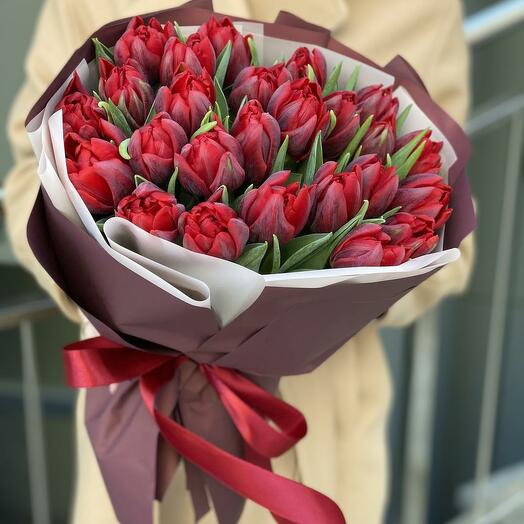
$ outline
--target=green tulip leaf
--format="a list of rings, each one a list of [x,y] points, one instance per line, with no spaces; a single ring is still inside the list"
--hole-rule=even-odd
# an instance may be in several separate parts
[[[396,129],[397,135],[403,126],[409,114],[412,107],[412,104],[410,104],[404,108],[401,112],[397,118],[396,125]]]
[[[330,110],[329,112],[329,116],[330,120],[328,130],[326,136],[327,137],[330,135],[335,128],[336,127],[337,119],[336,115],[333,110]]]
[[[110,215],[102,218],[96,221],[96,224],[99,230],[103,233],[104,231],[104,225],[106,221],[113,217],[114,217],[114,215]]]
[[[145,124],[148,124],[154,117],[157,114],[155,106],[155,102],[154,100],[150,108],[145,121]]]
[[[312,234],[296,237],[291,240],[281,248],[281,255],[283,262],[280,268],[281,273],[300,268],[303,261],[315,253],[330,242],[333,236],[333,233],[315,233]]]
[[[215,79],[215,84],[217,84],[221,87],[223,86],[228,67],[231,54],[232,46],[231,41],[228,42],[217,58],[216,66]]]
[[[195,131],[191,137],[190,140],[191,141],[198,136],[207,132],[208,132],[214,128],[219,123],[216,121],[212,121],[205,124]]]
[[[281,145],[280,146],[271,171],[273,173],[284,170],[284,168],[289,141],[289,137],[290,136],[286,135]]]
[[[321,132],[319,131],[316,136],[312,145],[310,153],[306,165],[303,178],[303,184],[310,185],[312,184],[316,173],[318,169],[323,163],[323,157],[321,139]]]
[[[357,65],[353,70],[345,86],[345,90],[349,91],[353,91],[355,88],[358,81],[360,70],[361,65]]]
[[[277,236],[273,234],[273,240],[271,246],[263,260],[260,271],[264,274],[271,274],[278,273],[280,268],[281,260],[280,246],[279,241]]]
[[[214,86],[215,86],[216,104],[218,107],[217,113],[222,122],[223,122],[225,118],[229,115],[229,109],[228,104],[220,83],[219,83],[215,77]]]
[[[102,58],[108,61],[113,64],[115,63],[112,51],[106,46],[97,38],[91,38],[94,45],[95,51],[95,55],[97,59]]]
[[[421,155],[423,151],[427,141],[423,140],[419,145],[409,156],[406,160],[401,166],[397,168],[396,172],[400,180],[404,180],[407,176],[414,165]]]
[[[92,93],[94,97],[97,101],[98,102],[102,101],[102,99],[98,93],[97,91],[93,90]]]
[[[108,117],[110,121],[123,131],[126,137],[130,137],[132,133],[132,130],[129,124],[121,110],[110,100],[108,101],[99,101],[98,106],[105,110]]]
[[[337,167],[335,171],[335,173],[340,173],[344,171],[348,164],[350,159],[350,155],[351,154],[347,153],[337,162]]]
[[[248,97],[246,94],[242,99],[240,104],[239,107],[237,114],[240,112],[243,107],[248,101]]]
[[[202,119],[200,125],[201,128],[203,126],[210,122],[213,114],[213,110],[210,108],[206,113]],[[219,117],[221,116],[219,115],[218,115]]]
[[[135,174],[134,177],[135,187],[137,187],[141,184],[144,183],[148,183],[149,181],[145,178],[138,174]]]
[[[177,166],[172,174],[168,183],[167,190],[168,193],[175,195],[178,175],[179,170],[178,166]]]
[[[392,161],[392,165],[396,167],[400,167],[408,158],[412,153],[428,131],[427,129],[422,130],[406,144],[391,156]]]
[[[384,221],[398,213],[402,207],[403,206],[398,206],[384,213],[383,214],[381,218],[385,220]]]
[[[312,67],[311,64],[308,64],[307,67],[307,76],[310,82],[315,82],[317,81],[316,76]]]
[[[321,95],[325,97],[333,92],[338,90],[338,82],[342,68],[342,62],[339,62],[333,69],[325,84],[325,85]]]
[[[121,142],[118,149],[119,151],[120,156],[126,160],[130,160],[131,158],[128,151],[128,146],[131,138],[127,138]]]
[[[247,38],[247,41],[251,56],[251,65],[253,66],[257,66],[260,64],[259,60],[258,53],[254,39],[251,36]]]
[[[362,221],[362,224],[376,224],[380,225],[385,223],[385,219],[381,217],[377,217],[379,218],[374,218],[366,219]]]
[[[227,186],[223,185],[219,187],[222,189],[221,202],[226,205],[228,206],[230,205],[229,202],[230,202],[229,193]]]
[[[175,22],[174,20],[174,26],[176,34],[178,38],[182,43],[186,43],[187,40],[185,36],[182,32],[181,28],[176,20]]]
[[[237,211],[238,211],[241,203],[246,194],[254,188],[254,184],[250,184],[241,195],[237,196],[233,202],[231,206],[231,207]]]
[[[251,271],[259,272],[261,263],[266,253],[268,248],[268,243],[266,242],[261,243],[247,244],[242,254],[235,262],[240,265],[247,268],[253,270]]]
[[[373,115],[370,115],[359,128],[355,134],[341,154],[339,158],[340,160],[347,154],[349,154],[349,158],[351,159],[359,146],[361,142],[368,130],[371,125],[373,119]]]

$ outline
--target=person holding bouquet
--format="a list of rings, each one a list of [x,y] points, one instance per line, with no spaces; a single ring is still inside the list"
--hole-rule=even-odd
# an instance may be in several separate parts
[[[276,472],[303,482],[335,499],[353,524],[381,522],[387,498],[387,469],[386,426],[391,397],[390,377],[377,330],[382,325],[406,325],[445,296],[464,289],[472,265],[473,243],[470,235],[461,245],[461,260],[437,273],[398,302],[381,318],[366,327],[316,370],[306,375],[282,378],[279,391],[285,400],[299,408],[310,422],[308,436],[292,450],[273,462]],[[459,0],[447,0],[433,4],[409,0],[386,3],[374,0],[363,3],[351,0],[326,0],[320,4],[311,0],[298,3],[284,0],[276,4],[259,3],[254,0],[216,0],[214,6],[216,12],[271,22],[279,11],[286,10],[331,31],[334,37],[380,64],[385,64],[396,54],[402,54],[420,73],[433,98],[459,122],[464,122],[468,104],[467,53],[462,32],[461,9]],[[16,162],[5,183],[7,226],[14,249],[21,263],[29,269],[70,319],[80,323],[83,338],[96,335],[93,328],[80,314],[77,307],[58,288],[36,262],[27,243],[25,229],[39,184],[35,162],[22,122],[29,109],[75,49],[96,29],[108,22],[145,11],[169,8],[180,2],[173,0],[156,0],[148,2],[118,0],[108,3],[101,0],[45,0],[26,64],[26,80],[12,108],[9,129]],[[77,410],[77,477],[73,516],[74,524],[92,523],[113,524],[116,519],[83,424],[84,395],[80,393]],[[157,509],[158,522],[189,523],[195,521],[190,500],[185,489],[184,469],[180,466],[164,499]],[[247,501],[241,523],[260,524],[273,521],[267,510]],[[147,116],[144,109],[150,105],[151,93],[141,90],[130,113],[135,122],[142,122]],[[199,521],[206,524],[217,522],[211,511]],[[164,94],[162,110],[169,111],[169,94]],[[185,136],[181,130],[170,130],[174,139]],[[182,125],[192,132],[193,122],[189,119]],[[154,125],[167,126],[160,114]],[[103,75],[111,76],[111,66],[106,64]],[[202,186],[201,192],[211,193],[212,187]],[[253,169],[248,175],[254,178],[260,175]],[[161,69],[160,76],[170,73]]]

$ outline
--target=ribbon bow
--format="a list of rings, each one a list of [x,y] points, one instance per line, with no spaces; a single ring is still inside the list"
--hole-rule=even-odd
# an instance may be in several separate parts
[[[199,369],[211,384],[245,443],[247,461],[221,449],[160,412],[155,406],[155,399],[162,387],[172,381],[178,368],[189,359],[182,355],[173,356],[137,350],[120,345],[102,337],[96,337],[71,344],[64,348],[64,359],[67,381],[74,388],[89,388],[138,379],[141,397],[164,439],[185,459],[238,494],[268,509],[280,524],[344,524],[345,520],[338,506],[326,496],[297,482],[271,472],[270,459],[287,451],[306,435],[307,428],[304,416],[296,409],[233,370],[205,364],[198,364]],[[269,424],[270,419],[278,429]]]

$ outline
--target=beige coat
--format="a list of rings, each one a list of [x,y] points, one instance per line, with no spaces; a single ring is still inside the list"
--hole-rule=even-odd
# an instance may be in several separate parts
[[[293,451],[276,462],[276,471],[296,478],[334,498],[353,524],[375,524],[381,521],[387,493],[387,460],[385,431],[391,394],[390,380],[377,330],[377,322],[363,330],[312,374],[282,379],[281,391],[284,398],[304,412],[309,422],[309,434]],[[468,104],[467,54],[462,32],[460,0],[432,2],[425,0],[311,0],[267,2],[252,0],[215,0],[216,11],[271,21],[279,9],[288,10],[312,22],[330,28],[336,38],[383,65],[397,54],[401,54],[417,69],[433,96],[459,121],[464,121]],[[173,0],[46,0],[26,62],[26,80],[11,111],[9,133],[16,162],[5,183],[7,225],[14,249],[20,260],[55,299],[69,318],[79,320],[78,311],[37,264],[28,247],[25,232],[27,219],[37,191],[36,162],[25,134],[23,122],[29,109],[75,49],[98,27],[113,19],[172,6],[182,2]],[[82,395],[77,416],[78,472],[73,522],[77,524],[112,524],[116,521],[82,422]],[[461,291],[465,285],[473,256],[472,237],[463,242],[461,260],[442,270],[397,303],[380,323],[388,325],[405,325],[447,295]],[[181,467],[163,503],[156,509],[162,523],[190,524],[192,512],[186,492]],[[241,524],[260,524],[272,521],[267,512],[248,502]],[[216,522],[210,513],[202,520],[204,524]]]

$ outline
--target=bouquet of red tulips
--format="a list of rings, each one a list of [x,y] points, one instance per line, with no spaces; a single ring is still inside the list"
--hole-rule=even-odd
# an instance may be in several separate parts
[[[42,187],[29,222],[28,236],[35,255],[57,284],[73,299],[102,336],[65,347],[64,356],[68,381],[74,387],[88,387],[86,425],[119,521],[126,524],[151,523],[151,500],[164,494],[174,461],[163,460],[168,453],[183,458],[197,518],[207,510],[210,496],[221,522],[237,522],[245,496],[264,506],[282,521],[331,524],[344,521],[336,504],[317,492],[271,472],[270,459],[283,453],[305,435],[306,427],[302,414],[273,395],[280,376],[310,372],[360,329],[434,272],[460,255],[458,244],[476,226],[465,168],[469,147],[461,128],[432,101],[415,72],[399,56],[383,69],[336,42],[326,31],[282,12],[273,24],[216,16],[207,1],[195,0],[185,6],[108,24],[99,30],[72,57],[29,114],[26,125],[37,157]],[[197,397],[203,407],[185,409]],[[158,395],[170,384],[170,395]],[[161,447],[159,435],[170,445]]]

